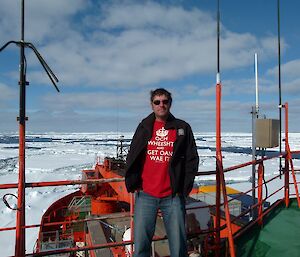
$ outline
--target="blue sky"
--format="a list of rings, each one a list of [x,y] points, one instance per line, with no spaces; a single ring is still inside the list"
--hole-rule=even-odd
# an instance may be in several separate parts
[[[210,0],[125,1],[67,0],[31,0],[26,2],[25,40],[34,44],[60,80],[58,85],[62,93],[56,92],[31,51],[26,49],[27,64],[27,80],[31,83],[27,90],[27,130],[35,132],[60,131],[69,132],[133,131],[140,120],[150,112],[149,90],[159,87],[165,87],[173,93],[173,102],[172,111],[174,115],[189,122],[195,131],[215,131],[215,88],[216,66],[216,1]],[[251,132],[251,106],[255,104],[254,53],[257,52],[259,60],[260,114],[272,118],[278,118],[278,66],[277,43],[277,0],[221,0],[221,64],[222,96],[222,131]],[[298,132],[300,100],[299,96],[300,76],[300,38],[298,12],[300,5],[299,0],[281,1],[282,102],[289,102],[290,110],[290,130]],[[16,120],[18,113],[18,74],[19,50],[13,45],[0,53],[0,132],[17,131],[18,127]],[[20,40],[20,19],[19,0],[0,0],[0,47],[10,40]]]

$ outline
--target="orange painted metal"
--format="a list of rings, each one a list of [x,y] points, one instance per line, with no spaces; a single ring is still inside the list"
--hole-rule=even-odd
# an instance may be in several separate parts
[[[128,193],[124,182],[124,177],[121,177],[123,176],[117,174],[110,169],[108,160],[104,160],[104,165],[96,165],[95,170],[99,172],[104,179],[119,179],[119,183],[118,181],[114,183],[110,183],[111,188],[116,192],[117,192],[119,201],[123,201],[129,203],[130,203],[131,199],[130,193]]]
[[[25,12],[25,1],[23,0],[21,2],[21,42],[24,42],[20,46],[20,65],[19,76],[20,94],[19,115],[18,119],[19,123],[19,163],[18,186],[18,199],[17,203],[16,226],[16,233],[15,256],[22,257],[25,255],[25,228],[24,230],[25,222],[25,137],[26,129],[25,131],[26,121],[26,79],[25,56],[24,34],[25,28],[24,22]]]
[[[287,102],[284,106],[285,110],[285,150],[286,154],[285,159],[285,171],[284,175],[285,181],[285,204],[287,208],[289,205],[289,196],[290,198],[289,191],[289,157],[291,156],[288,156],[290,151],[289,147],[288,128],[288,105]]]
[[[103,179],[99,179],[79,180],[67,180],[59,181],[39,182],[29,182],[25,183],[25,188],[45,187],[59,186],[76,185],[81,185],[85,184],[89,185],[96,184],[102,184],[112,182],[121,182],[125,180],[124,178],[117,177],[117,178]],[[18,188],[18,184],[16,183],[11,183],[7,184],[2,184],[0,185],[0,189],[7,189]]]
[[[97,198],[92,198],[91,203],[91,214],[94,215],[100,215],[104,214],[113,213],[117,211],[117,198],[105,199],[99,197]]]
[[[93,243],[89,233],[87,233],[86,236],[86,242],[87,246],[93,246]],[[96,254],[94,250],[90,250],[88,253],[89,256],[92,257],[96,257]]]
[[[296,196],[298,205],[299,209],[300,207],[300,199],[298,186],[295,173],[294,167],[290,151],[288,148],[289,152],[290,158],[289,160],[292,173],[293,181],[295,189]]]
[[[78,180],[67,180],[59,181],[37,182],[26,182],[25,184],[25,188],[45,187],[60,186],[74,185],[93,184],[100,184],[113,182],[115,182],[110,184],[112,185],[120,181],[120,185],[125,183],[121,183],[124,181],[124,177],[111,177],[113,178],[102,179],[98,179]],[[285,155],[279,154],[277,155],[272,156],[268,157],[265,157],[256,161],[252,161],[237,165],[236,165],[229,167],[223,169],[224,173],[231,171],[254,164],[258,164],[258,163],[277,158]],[[10,183],[6,184],[2,184],[0,185],[0,189],[9,189],[18,188],[18,184],[16,183]],[[197,174],[198,175],[211,175],[216,174],[216,171],[202,172],[202,171]],[[300,154],[300,151],[291,151],[292,154]],[[126,200],[126,202],[130,202],[130,200]],[[122,186],[125,188],[125,185]],[[130,199],[128,198],[126,197],[126,199]],[[122,191],[124,192],[123,188]]]
[[[232,225],[232,230],[234,233],[236,229],[235,228],[233,223]],[[222,222],[222,226],[221,226],[222,228],[224,223],[225,224],[226,223],[227,224],[225,221],[220,221]],[[228,233],[227,229],[224,229],[221,233],[224,233],[222,232],[227,231],[226,233]],[[52,217],[56,216],[55,215],[53,211]],[[259,160],[256,162],[261,163],[263,163],[259,161]],[[214,247],[214,249],[217,249],[217,247]],[[220,167],[219,170],[222,170]],[[114,183],[110,183],[110,185],[112,184]],[[102,198],[105,199],[105,197]],[[59,224],[59,222],[56,223]],[[64,222],[67,223],[69,222]],[[44,225],[46,225],[45,223]],[[221,235],[222,238],[222,234]],[[107,201],[107,198],[106,199]]]
[[[289,164],[291,168],[293,181],[295,189],[296,196],[299,209],[300,207],[300,199],[298,187],[296,177],[293,163],[292,156],[290,149],[288,135],[288,103],[286,103],[284,104],[285,112],[285,131],[286,129],[285,138],[286,136],[285,141],[286,155],[286,159],[288,159]]]
[[[219,165],[222,165],[219,167],[220,173],[220,177],[222,193],[223,193],[224,208],[225,212],[226,222],[228,233],[229,249],[230,255],[231,257],[235,257],[235,250],[233,237],[232,224],[230,219],[230,215],[228,202],[226,189],[225,180],[222,164],[223,163],[219,163]]]
[[[226,228],[222,229],[221,229],[220,233],[220,237],[223,238],[228,238],[229,236],[229,232],[227,228],[227,226],[226,219],[222,219],[221,217],[221,223],[220,221],[221,228],[224,227]],[[232,223],[231,225],[232,231],[233,234],[240,230],[241,228],[242,227],[236,224]]]
[[[263,187],[264,168],[264,167],[262,163],[260,163],[258,167],[258,222],[261,226],[263,222],[263,199],[262,195],[263,191],[262,187]]]
[[[130,195],[130,225],[131,230],[130,233],[131,231],[130,238],[131,242],[135,242],[134,241],[134,217],[133,219],[134,215],[135,201],[135,196],[132,192]],[[133,256],[134,250],[134,248],[133,243],[131,243],[130,248],[131,254],[129,255]]]
[[[15,252],[15,256],[22,257],[24,256],[25,252],[25,228],[24,230],[25,222],[25,118],[23,124],[20,123],[19,134],[19,167],[18,190],[18,195],[16,221],[16,237]]]
[[[56,222],[49,222],[45,223],[41,224],[36,224],[28,225],[24,226],[25,229],[29,228],[33,228],[44,227],[55,226],[59,225],[64,226],[67,224],[84,223],[82,222],[97,220],[102,220],[108,218],[118,218],[129,217],[130,214],[127,212],[122,212],[122,213],[115,215],[112,217],[109,215],[101,215],[101,217],[97,217],[77,220],[67,220]],[[15,230],[17,228],[15,227],[6,227],[4,228],[0,228],[0,232],[3,231]],[[47,217],[44,217],[45,221],[46,222]]]
[[[285,158],[285,162],[284,175],[284,179],[285,183],[284,186],[284,190],[285,206],[288,207],[289,207],[289,200],[290,196],[289,191],[289,162],[287,158]]]
[[[229,249],[231,257],[235,257],[235,250],[232,230],[228,202],[226,190],[225,178],[224,173],[222,160],[221,143],[221,84],[217,82],[216,89],[216,172],[216,183],[217,181],[216,190],[216,223],[215,227],[219,230],[216,234],[216,242],[219,246],[220,242],[220,220],[221,222],[220,215],[220,201],[221,191],[222,189],[223,197],[225,214],[228,233]],[[216,250],[215,256],[219,256],[219,250]]]
[[[220,226],[221,214],[220,216],[221,193],[220,172],[218,163],[222,162],[221,147],[221,84],[218,83],[216,86],[216,221],[214,225],[216,231],[215,236],[215,240],[217,247],[216,251],[215,252],[215,256],[218,257],[220,254]]]
[[[104,165],[98,163],[94,170],[85,171],[86,173],[91,172],[96,172],[93,176],[84,181],[67,181],[47,182],[25,183],[24,189],[28,186],[37,187],[58,185],[79,184],[88,184],[96,183],[97,189],[96,191],[93,190],[89,191],[87,187],[78,194],[87,193],[92,193],[99,202],[109,204],[118,201],[122,196],[122,201],[130,203],[131,217],[133,217],[134,207],[134,194],[127,195],[123,193],[126,191],[122,176],[117,175],[117,180],[116,178],[116,173],[111,170],[110,162],[106,159]],[[251,162],[224,169],[223,168],[221,146],[221,85],[217,83],[217,102],[216,115],[217,119],[216,136],[216,171],[217,189],[219,192],[219,196],[215,195],[219,198],[219,208],[221,204],[220,201],[221,191],[224,198],[225,220],[221,219],[220,215],[214,219],[215,228],[214,233],[218,235],[219,233],[219,238],[228,237],[230,255],[235,257],[235,252],[233,238],[232,234],[239,229],[230,218],[224,172],[229,171],[253,164]],[[255,162],[260,165],[258,169],[259,174],[258,191],[259,189],[258,198],[259,198],[258,205],[261,210],[259,216],[258,222],[262,222],[262,217],[266,214],[263,212],[262,203],[267,199],[263,199],[262,192],[263,180],[262,182],[264,168],[263,166],[263,162],[272,158],[264,158]],[[52,211],[47,213],[43,218],[43,222],[42,226],[47,227],[46,222],[56,221],[59,216],[59,209],[65,207],[65,202],[60,200],[60,207],[56,206],[53,206]],[[284,155],[289,164],[291,164],[293,174],[295,173],[292,164],[292,153],[289,148],[288,140],[288,136],[286,136],[286,152]],[[54,223],[63,227],[73,222],[69,220],[62,220]],[[284,107],[286,108],[286,134],[288,131],[288,119],[287,115],[288,109],[287,103]],[[213,248],[217,254],[220,254],[220,245],[215,244]],[[79,240],[85,235],[81,233],[75,236]],[[101,173],[104,179],[99,179],[97,172]],[[119,245],[125,245],[116,243],[110,246],[116,247]],[[296,179],[294,178],[295,189],[297,189]],[[133,218],[131,221],[131,228],[133,228]],[[14,184],[6,184],[9,186],[14,186]],[[114,212],[114,210],[109,210],[106,212]],[[131,245],[133,241],[133,235],[132,233]],[[105,209],[102,205],[99,209]],[[115,248],[117,254],[119,248]],[[93,249],[90,247],[84,248],[85,249]],[[29,227],[24,225],[22,228]],[[286,181],[285,186],[289,184]],[[298,197],[299,197],[298,191],[296,190]],[[285,197],[289,197],[288,193]],[[15,255],[19,257],[23,255]],[[102,184],[100,188],[99,184]],[[217,240],[217,235],[215,239]]]

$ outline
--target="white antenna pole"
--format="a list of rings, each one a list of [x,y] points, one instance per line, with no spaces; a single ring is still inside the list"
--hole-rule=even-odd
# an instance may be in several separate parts
[[[256,102],[255,106],[252,106],[252,155],[252,161],[256,160],[256,120],[258,119],[259,107],[258,88],[258,62],[257,53],[254,54],[255,70],[255,84],[256,98]],[[255,199],[256,175],[256,168],[254,163],[252,166],[252,193],[253,205],[255,205]],[[254,219],[257,215],[257,208],[253,209],[252,210],[250,214],[252,219]]]
[[[255,62],[255,76],[256,92],[256,111],[258,114],[259,110],[259,102],[258,87],[258,61],[257,54],[256,52],[254,56]]]

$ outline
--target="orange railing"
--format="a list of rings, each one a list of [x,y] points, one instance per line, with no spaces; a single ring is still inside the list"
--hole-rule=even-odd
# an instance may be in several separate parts
[[[264,157],[264,158],[223,169],[223,174],[236,171],[254,164],[258,165],[258,185],[253,189],[249,190],[243,193],[249,193],[253,190],[258,190],[258,202],[250,207],[250,208],[234,218],[230,213],[228,208],[228,215],[225,214],[226,223],[223,225],[215,226],[214,229],[206,230],[202,230],[199,234],[214,235],[217,241],[219,239],[215,236],[223,230],[227,229],[228,230],[228,234],[233,236],[233,232],[228,229],[228,222],[232,226],[235,221],[249,213],[253,209],[258,209],[258,216],[255,222],[262,223],[263,217],[268,213],[268,209],[264,210],[263,203],[276,194],[285,189],[285,193],[284,198],[280,199],[287,201],[291,195],[287,192],[290,184],[287,185],[286,184],[287,179],[286,178],[290,172],[294,181],[291,184],[297,188],[298,184],[295,179],[295,171],[293,165],[291,170],[285,170],[285,179],[282,187],[278,188],[263,199],[263,186],[270,183],[276,179],[280,179],[280,175],[276,175],[264,182],[263,179],[264,163],[279,157],[284,157],[291,165],[292,161],[293,152],[289,151],[287,153],[281,154],[271,157]],[[98,245],[91,247],[70,248],[37,253],[24,254],[24,256],[43,256],[61,253],[81,251],[99,249],[107,247],[112,247],[128,245],[134,243],[131,241],[111,243]],[[26,183],[27,187],[32,187],[39,186],[37,187],[77,184],[92,183],[89,181],[80,181],[76,180],[70,181],[44,182],[38,182]],[[49,226],[84,222],[91,220],[104,219],[105,217],[100,218],[86,219],[74,221],[66,221],[45,223],[43,226]],[[125,213],[113,216],[116,218],[133,215],[133,202],[132,200],[130,213]],[[110,179],[106,182],[103,178],[98,180],[94,180],[93,183],[114,183],[114,181]],[[7,184],[5,185],[0,185],[0,189],[10,188],[14,188],[18,185],[12,184]],[[25,225],[23,229],[33,228],[42,226],[39,224],[32,225]],[[210,174],[216,174],[215,170],[210,172],[199,172],[198,176]],[[212,248],[217,252],[221,250],[220,246],[215,244],[215,242]],[[0,231],[11,230],[17,229],[15,227],[9,227],[5,228],[0,228]],[[227,209],[229,203],[235,199],[240,198],[238,196],[227,201]],[[220,207],[222,206],[226,207],[225,198],[223,203],[220,203]],[[222,177],[223,182],[221,188],[225,185],[225,176]],[[205,206],[200,207],[202,208],[209,207],[217,207],[212,205]],[[166,239],[165,237],[163,238],[155,238],[156,241]],[[300,199],[296,189],[296,198]],[[119,179],[115,182],[118,182],[123,179]],[[223,190],[223,194],[227,194]]]
[[[224,238],[221,240],[221,232],[227,230],[226,237],[228,241],[230,256],[235,257],[234,238],[238,237],[240,231],[233,231],[232,227],[236,221],[247,215],[253,210],[257,210],[257,216],[252,220],[251,224],[262,224],[264,216],[273,208],[284,201],[288,207],[290,196],[290,185],[293,185],[295,189],[295,194],[300,208],[300,200],[297,180],[296,182],[295,169],[293,163],[293,153],[299,154],[299,151],[292,152],[289,147],[288,128],[288,104],[286,103],[283,107],[285,111],[285,153],[279,153],[275,156],[269,157],[263,157],[257,160],[247,162],[227,168],[223,168],[220,139],[220,128],[218,130],[216,157],[216,171],[199,172],[196,176],[211,175],[216,175],[216,201],[214,205],[207,205],[199,208],[216,208],[214,227],[209,229],[201,230],[198,234],[206,235],[210,240],[210,244],[205,241],[204,248],[206,253],[210,250],[214,251],[216,256],[220,255],[222,248],[221,244],[224,243]],[[249,190],[229,199],[226,190],[226,185],[225,174],[231,172],[235,172],[240,169],[248,167],[250,168],[253,164],[257,166],[258,180],[256,187]],[[276,188],[275,191],[270,193],[263,198],[265,186],[277,179],[281,179],[281,174],[275,175],[266,181],[264,179],[265,163],[273,159],[285,157],[284,178],[281,187]],[[131,245],[131,253],[133,248],[133,236],[129,241],[101,244],[85,247],[68,248],[57,250],[53,250],[45,252],[33,253],[18,255],[18,257],[29,256],[41,256],[92,250],[120,246]],[[55,186],[72,185],[96,183],[113,183],[123,181],[123,178],[115,179],[72,180],[51,182],[35,182],[25,183],[25,187],[42,187]],[[235,216],[230,214],[229,205],[231,201],[239,199],[242,195],[251,193],[253,190],[257,190],[258,200],[247,209],[242,211],[239,215]],[[49,226],[78,223],[85,222],[91,220],[104,219],[105,217],[99,218],[85,219],[81,220],[43,223],[43,226]],[[115,214],[113,218],[125,217],[123,216],[131,217],[131,227],[134,227],[133,220],[134,200],[131,194],[130,209],[130,213]],[[269,199],[282,191],[284,189],[284,195],[276,197],[279,200],[269,208],[265,208],[264,205]],[[17,188],[19,184],[1,184],[0,189],[4,189]],[[24,224],[21,228],[23,230],[42,226],[39,224],[28,225]],[[0,228],[0,232],[10,230],[17,230],[17,227]],[[25,242],[17,242],[19,240],[26,240],[19,236],[16,240],[16,245],[25,245]],[[223,205],[225,216],[221,224],[222,215],[221,208]],[[167,239],[165,237],[154,237],[155,241]],[[294,182],[290,183],[290,174],[293,181]],[[223,201],[221,204],[221,192],[223,197]],[[221,123],[217,123],[219,127]]]

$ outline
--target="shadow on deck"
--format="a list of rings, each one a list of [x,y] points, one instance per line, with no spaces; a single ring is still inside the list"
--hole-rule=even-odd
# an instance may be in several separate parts
[[[281,257],[285,256],[292,257],[300,257],[300,223],[299,216],[300,210],[298,207],[296,199],[291,199],[289,208],[285,207],[284,202],[279,205],[265,217],[264,222],[262,226],[256,225],[248,230],[246,228],[242,235],[235,240],[237,257]]]

